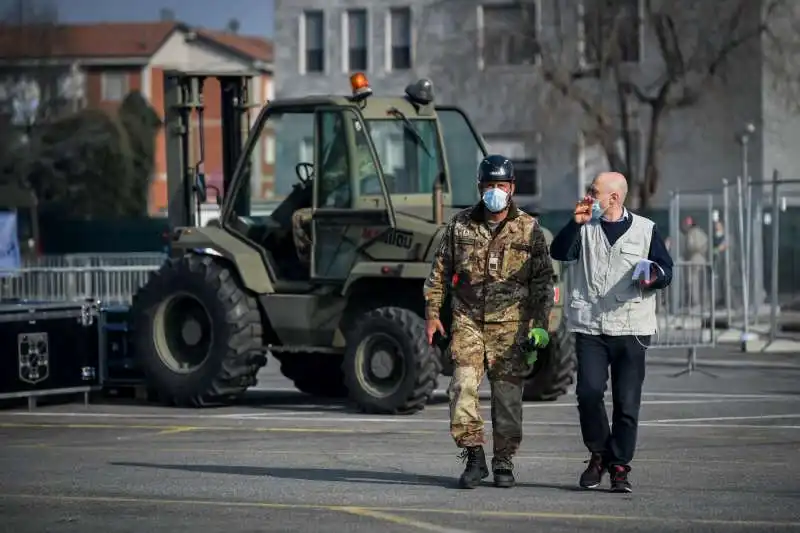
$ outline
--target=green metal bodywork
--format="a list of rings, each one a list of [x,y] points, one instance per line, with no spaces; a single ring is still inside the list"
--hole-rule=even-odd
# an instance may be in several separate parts
[[[258,297],[268,329],[266,342],[274,347],[308,352],[343,349],[345,343],[343,330],[352,312],[382,305],[397,305],[422,313],[422,282],[426,278],[446,221],[462,207],[454,206],[451,193],[455,188],[466,187],[476,191],[474,172],[480,151],[485,154],[485,145],[464,115],[465,125],[472,132],[474,147],[464,146],[465,159],[475,149],[475,160],[467,159],[464,164],[472,169],[469,173],[452,171],[451,164],[459,154],[447,159],[446,142],[435,105],[417,105],[407,98],[372,96],[357,103],[347,96],[317,96],[269,102],[261,111],[247,139],[221,209],[221,227],[180,228],[173,233],[172,254],[197,253],[215,255],[230,263],[246,288]],[[261,131],[274,115],[297,112],[308,113],[315,109],[321,114],[338,112],[353,120],[344,120],[348,157],[356,161],[358,150],[367,150],[375,163],[383,194],[355,196],[347,210],[317,205],[318,190],[311,194],[299,184],[270,217],[258,220],[236,212],[237,196],[250,186],[247,163],[258,144]],[[436,221],[433,191],[423,194],[388,194],[385,179],[372,138],[367,133],[368,144],[357,147],[356,138],[366,121],[392,119],[386,112],[392,108],[401,111],[408,119],[436,121],[442,190],[443,221]],[[276,246],[291,239],[291,228],[287,214],[309,205],[309,195],[313,205],[313,223],[318,236],[334,227],[341,227],[342,239],[352,255],[347,267],[333,276],[320,274],[324,244],[315,240],[310,279],[292,280],[281,273],[287,262],[293,260],[291,248]],[[350,186],[355,190],[361,177],[353,164],[349,169]],[[561,318],[560,300],[551,316],[550,331],[554,330]],[[315,169],[320,169],[321,149],[319,136],[315,136]],[[553,235],[545,230],[549,242]]]

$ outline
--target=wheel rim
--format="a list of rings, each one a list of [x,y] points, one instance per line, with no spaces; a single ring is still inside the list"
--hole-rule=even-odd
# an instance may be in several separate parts
[[[169,369],[177,373],[191,373],[201,366],[208,358],[212,341],[211,317],[203,303],[190,293],[178,293],[170,296],[161,303],[157,310],[154,323],[154,335],[158,356]]]
[[[406,375],[406,370],[401,346],[395,338],[387,334],[381,333],[373,333],[362,340],[356,351],[356,377],[362,389],[374,397],[383,398],[391,395],[399,389]]]

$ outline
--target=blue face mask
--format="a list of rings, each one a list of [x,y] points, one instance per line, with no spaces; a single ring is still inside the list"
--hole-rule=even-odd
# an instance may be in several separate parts
[[[501,189],[496,188],[492,188],[484,191],[482,198],[484,204],[489,211],[495,213],[501,212],[502,210],[506,208],[508,200],[508,193]]]
[[[593,220],[600,220],[603,215],[605,211],[601,208],[599,200],[595,199],[592,205],[591,215]]]

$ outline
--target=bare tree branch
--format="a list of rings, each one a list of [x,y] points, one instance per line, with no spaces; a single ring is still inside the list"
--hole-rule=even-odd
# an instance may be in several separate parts
[[[660,183],[660,153],[664,124],[673,112],[698,106],[724,88],[731,68],[748,61],[772,67],[777,84],[784,84],[800,111],[800,46],[800,23],[779,32],[776,27],[798,19],[800,8],[794,0],[646,0],[551,0],[540,4],[542,20],[528,21],[523,16],[503,19],[504,28],[493,28],[490,9],[483,6],[483,29],[479,29],[477,18],[457,0],[438,0],[431,3],[430,25],[437,28],[422,45],[442,55],[426,66],[433,78],[446,80],[445,85],[456,88],[453,98],[463,99],[465,95],[481,107],[490,111],[509,94],[532,94],[524,109],[515,109],[514,124],[529,123],[546,136],[557,135],[565,114],[578,114],[584,137],[602,148],[610,167],[626,173],[634,207],[647,208]],[[498,62],[490,55],[504,49],[506,59],[520,51],[503,48],[512,42],[536,42],[537,60]],[[485,86],[496,75],[496,93],[488,95]]]

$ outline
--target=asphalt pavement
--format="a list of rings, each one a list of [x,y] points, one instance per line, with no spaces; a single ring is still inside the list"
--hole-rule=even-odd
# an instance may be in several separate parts
[[[521,531],[574,532],[733,532],[800,531],[800,367],[714,367],[714,377],[699,373],[671,378],[681,368],[659,364],[656,357],[648,369],[638,452],[632,470],[633,495],[610,494],[605,487],[581,491],[576,483],[587,456],[580,439],[574,395],[570,394],[555,402],[526,404],[524,445],[516,461],[518,484],[514,489],[495,489],[490,483],[469,492],[455,488],[462,466],[447,431],[446,377],[434,402],[418,415],[390,417],[359,414],[342,404],[325,404],[293,391],[272,360],[260,377],[258,389],[239,405],[205,410],[174,409],[142,404],[62,404],[42,406],[30,413],[25,409],[0,411],[0,531],[9,533],[206,532],[436,532],[447,533]]]

